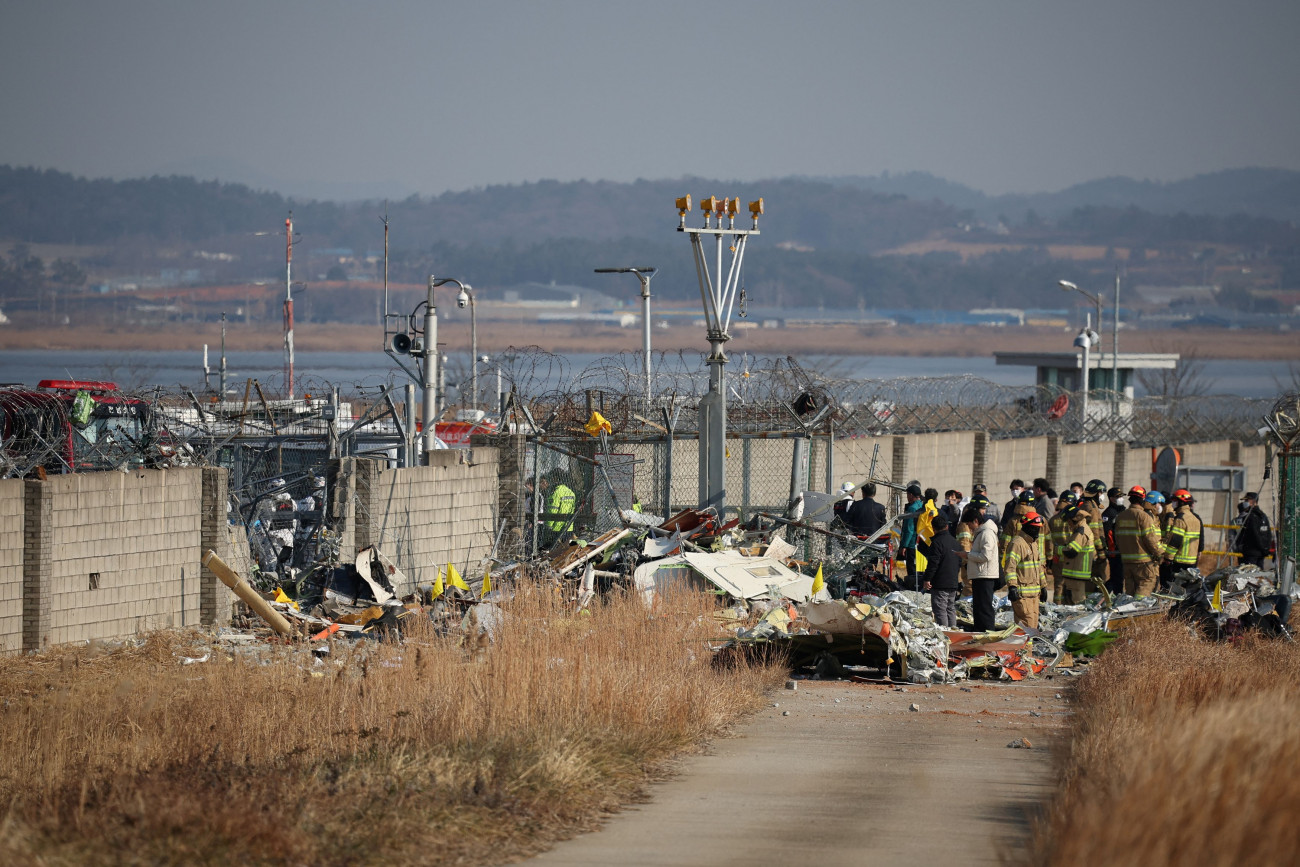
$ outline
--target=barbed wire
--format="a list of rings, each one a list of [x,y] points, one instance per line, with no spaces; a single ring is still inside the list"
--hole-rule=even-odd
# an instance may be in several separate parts
[[[732,358],[727,370],[728,427],[735,436],[788,436],[814,433],[847,436],[901,435],[964,430],[984,431],[994,438],[1058,436],[1066,440],[1122,440],[1138,446],[1229,440],[1258,444],[1263,417],[1275,409],[1276,398],[1247,398],[1230,395],[1132,398],[1109,392],[1091,392],[1085,419],[1083,395],[1047,385],[1007,386],[971,375],[874,379],[847,377],[842,369],[818,370],[791,358],[757,358],[744,354]],[[331,429],[325,417],[336,390],[357,417],[374,416],[363,424],[343,418],[336,428],[397,434],[383,404],[384,391],[407,381],[396,369],[385,386],[335,382],[309,375],[297,377],[295,401],[286,401],[280,377],[249,381],[222,400],[181,387],[149,387],[92,395],[89,415],[75,413],[75,393],[17,388],[1,388],[0,477],[25,477],[42,470],[48,473],[184,463],[220,464],[220,451],[234,441],[271,437],[303,441],[323,440]],[[566,357],[532,346],[503,352],[495,359],[511,409],[495,430],[499,434],[532,429],[518,409],[525,406],[548,437],[581,437],[593,411],[601,412],[622,439],[694,436],[699,430],[699,404],[709,384],[701,352],[659,352],[652,356],[651,390],[647,397],[643,354],[630,352],[605,357],[577,370]]]

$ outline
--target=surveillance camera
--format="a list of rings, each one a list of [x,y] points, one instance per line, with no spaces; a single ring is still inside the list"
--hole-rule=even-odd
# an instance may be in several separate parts
[[[470,304],[470,297],[467,291],[463,287],[457,297],[457,304],[459,308],[464,309]]]

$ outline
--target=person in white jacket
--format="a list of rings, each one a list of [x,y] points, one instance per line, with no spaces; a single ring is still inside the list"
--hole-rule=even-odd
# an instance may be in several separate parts
[[[962,515],[962,521],[974,533],[970,551],[961,555],[967,564],[967,575],[971,582],[974,629],[977,633],[995,629],[993,598],[999,576],[998,526],[995,519],[985,516],[977,506],[968,506]]]

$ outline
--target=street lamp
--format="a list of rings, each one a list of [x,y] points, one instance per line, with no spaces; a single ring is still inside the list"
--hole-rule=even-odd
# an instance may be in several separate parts
[[[1118,369],[1118,329],[1120,277],[1116,269],[1114,308],[1112,312],[1112,370],[1111,391],[1118,394],[1119,390]],[[1099,295],[1095,295],[1084,290],[1072,282],[1064,280],[1057,281],[1064,291],[1077,291],[1093,302],[1096,308],[1097,318],[1097,328],[1102,328],[1102,302]]]
[[[470,286],[462,285],[457,297],[458,308],[464,309],[468,306],[471,318],[471,377],[472,381],[471,410],[477,410],[478,382],[477,363],[478,363],[475,295]]]
[[[437,319],[434,292],[435,288],[450,284],[457,285],[463,294],[472,287],[454,278],[436,278],[431,274],[428,279],[426,305],[424,321],[424,347],[423,352],[424,362],[422,374],[424,447],[425,456],[424,465],[432,465],[431,453],[435,450],[437,407],[436,371],[438,355],[437,342]]]
[[[654,267],[624,267],[620,268],[596,268],[594,273],[634,273],[640,281],[642,305],[643,329],[643,342],[645,374],[646,402],[650,402],[652,398],[650,300],[649,284],[651,279],[658,269]]]

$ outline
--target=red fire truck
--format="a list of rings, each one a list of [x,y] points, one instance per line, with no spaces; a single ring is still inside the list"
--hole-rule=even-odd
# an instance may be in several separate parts
[[[124,465],[137,466],[147,463],[151,448],[148,422],[150,409],[145,401],[122,395],[114,382],[81,380],[41,380],[35,389],[18,386],[0,387],[0,475],[26,476],[40,472],[51,474],[119,468]]]

